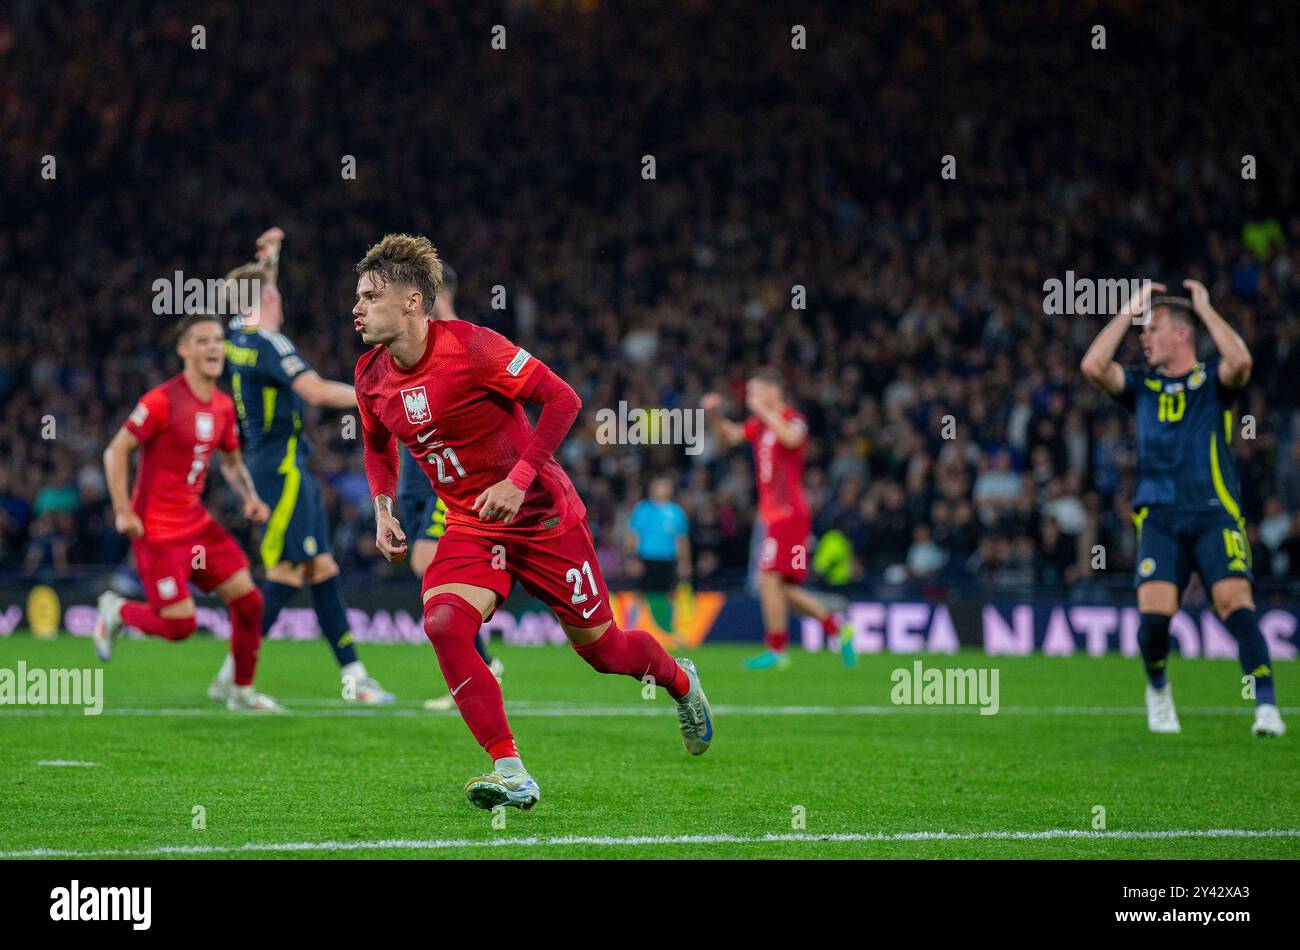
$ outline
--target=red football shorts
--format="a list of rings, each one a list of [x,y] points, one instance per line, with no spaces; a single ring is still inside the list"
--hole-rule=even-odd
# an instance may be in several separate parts
[[[439,542],[437,552],[423,578],[422,592],[441,585],[459,583],[493,590],[502,601],[509,595],[515,579],[552,610],[560,621],[579,628],[595,627],[613,619],[608,595],[588,525],[584,519],[562,534],[540,540],[483,536],[465,532],[451,524]]]
[[[249,566],[246,556],[234,538],[213,519],[193,534],[164,541],[150,541],[148,537],[131,539],[137,567],[151,609],[157,610],[191,597],[188,584],[193,583],[205,592],[209,592],[239,571]]]
[[[759,570],[775,572],[791,583],[800,584],[807,578],[809,558],[808,543],[811,530],[811,519],[804,515],[796,515],[766,524],[766,531],[760,551]]]

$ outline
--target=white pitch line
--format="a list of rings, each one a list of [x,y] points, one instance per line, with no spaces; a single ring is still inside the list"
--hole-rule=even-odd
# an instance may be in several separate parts
[[[571,846],[632,847],[659,845],[809,843],[875,843],[943,841],[1120,840],[1150,840],[1240,838],[1259,839],[1300,838],[1300,829],[1190,829],[1143,831],[1093,831],[1073,829],[1050,829],[1039,831],[935,832],[806,834],[795,833],[754,836],[726,834],[655,836],[571,836],[477,839],[385,839],[373,841],[342,841],[249,843],[237,846],[181,845],[134,849],[68,850],[41,848],[0,852],[0,859],[81,857],[88,858],[242,854],[264,852],[277,853],[388,850],[433,850],[505,847],[564,847]]]
[[[94,767],[98,765],[94,762],[67,760],[41,760],[36,763],[39,766],[66,767]]]
[[[711,707],[716,715],[803,716],[951,715],[966,716],[979,714],[979,706],[850,705],[846,706],[767,706],[722,704]],[[629,717],[674,715],[672,707],[662,702],[631,705],[588,705],[534,701],[506,702],[506,712],[515,717]],[[289,714],[302,718],[396,717],[415,718],[459,716],[457,710],[429,711],[413,706],[363,706],[328,700],[304,700],[296,708],[293,701],[285,701]],[[1092,716],[1139,716],[1145,713],[1144,707],[1077,706],[1002,706],[997,715]],[[203,707],[104,707],[102,716],[177,717],[232,716],[227,710],[216,704]],[[9,716],[58,716],[81,715],[81,707],[0,707],[0,721]],[[1179,707],[1181,715],[1249,715],[1254,709],[1243,706]],[[1286,714],[1300,714],[1300,707],[1283,707],[1280,711]],[[336,702],[341,705],[323,705]]]

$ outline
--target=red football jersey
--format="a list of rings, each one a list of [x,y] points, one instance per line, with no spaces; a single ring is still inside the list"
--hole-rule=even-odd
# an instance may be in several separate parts
[[[215,388],[210,402],[200,401],[180,374],[145,394],[123,425],[141,442],[141,457],[131,503],[144,525],[144,541],[169,540],[197,532],[213,520],[201,502],[214,446],[228,452],[239,449],[235,404],[229,396]]]
[[[798,515],[807,516],[809,511],[803,488],[803,476],[806,440],[794,449],[781,445],[774,432],[756,416],[750,416],[744,424],[745,438],[753,444],[755,461],[760,517],[768,524]],[[788,405],[782,412],[782,417],[799,431],[806,433],[807,426],[805,418]]]
[[[586,511],[566,473],[552,456],[539,470],[513,522],[482,522],[471,506],[482,491],[506,478],[534,435],[518,395],[526,392],[530,378],[545,364],[495,331],[460,320],[430,321],[425,354],[410,370],[400,369],[385,347],[376,347],[361,356],[356,366],[355,383],[360,415],[370,444],[388,445],[394,436],[407,447],[448,509],[447,522],[472,533],[542,538],[563,533],[586,516]]]

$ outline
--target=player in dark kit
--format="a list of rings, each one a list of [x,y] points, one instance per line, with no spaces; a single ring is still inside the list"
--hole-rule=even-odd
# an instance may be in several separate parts
[[[707,750],[713,735],[712,716],[692,661],[673,659],[648,632],[621,629],[614,620],[581,500],[554,455],[582,406],[574,390],[537,359],[490,329],[457,320],[432,321],[434,302],[442,282],[442,264],[426,237],[388,235],[359,262],[354,326],[370,349],[357,362],[355,381],[364,439],[366,472],[375,505],[378,549],[391,563],[407,556],[406,536],[392,510],[398,471],[397,440],[408,447],[447,505],[447,530],[423,579],[424,626],[465,723],[492,760],[492,772],[469,780],[464,791],[472,804],[486,810],[502,804],[528,810],[540,799],[539,787],[523,766],[507,721],[500,686],[472,644],[484,620],[490,617],[518,581],[553,610],[576,652],[598,672],[622,674],[663,686],[676,701],[681,735],[687,751],[697,755]],[[522,410],[525,401],[542,406],[535,430]]]
[[[1139,643],[1149,681],[1146,692],[1149,730],[1173,734],[1181,731],[1165,670],[1170,646],[1169,625],[1193,568],[1211,594],[1215,611],[1238,643],[1241,665],[1254,689],[1256,710],[1252,733],[1259,736],[1282,736],[1286,731],[1276,703],[1268,646],[1259,629],[1252,590],[1251,554],[1241,509],[1236,467],[1229,451],[1233,427],[1232,401],[1251,376],[1252,359],[1242,339],[1211,306],[1206,288],[1195,279],[1182,282],[1191,297],[1150,296],[1152,290],[1162,293],[1167,289],[1159,283],[1145,284],[1099,334],[1080,364],[1087,379],[1136,413],[1139,448],[1139,483],[1133,504],[1138,543],[1135,583],[1140,614]],[[1140,337],[1147,367],[1123,368],[1112,358],[1129,327],[1150,309]],[[1198,321],[1209,331],[1220,356],[1203,363],[1196,360],[1195,333]]]
[[[152,636],[175,641],[187,639],[196,630],[195,607],[189,584],[217,594],[228,606],[231,622],[230,653],[233,685],[222,698],[231,711],[281,712],[279,705],[252,687],[261,635],[262,596],[253,583],[242,548],[203,508],[202,496],[213,455],[219,455],[223,478],[242,497],[244,515],[255,523],[266,522],[269,507],[260,499],[240,453],[234,407],[229,397],[216,388],[223,364],[223,331],[218,319],[207,314],[186,316],[180,323],[177,349],[184,362],[183,372],[145,394],[103,453],[117,531],[129,537],[148,603],[128,601],[110,590],[100,595],[93,640],[101,662],[110,660],[114,639],[125,624]],[[138,447],[142,452],[135,487],[128,500],[129,459]]]
[[[401,445],[398,502],[401,518],[412,531],[409,559],[411,569],[415,576],[422,579],[437,550],[439,542],[447,529],[447,508],[445,502],[439,498],[426,474],[414,460],[409,450]],[[443,284],[435,299],[433,320],[457,320],[453,302],[457,288],[457,277],[453,269],[443,261]],[[487,634],[482,632],[474,641],[475,648],[500,683],[504,672],[503,663],[488,652],[485,641]],[[428,710],[445,711],[455,707],[455,698],[449,693],[425,701],[423,707]]]
[[[259,550],[265,572],[263,634],[268,633],[282,610],[304,586],[308,587],[321,630],[340,668],[343,699],[364,704],[392,703],[394,699],[367,671],[357,655],[338,578],[339,567],[332,554],[330,528],[321,495],[307,464],[313,449],[303,429],[303,404],[339,409],[356,408],[353,386],[321,378],[307,363],[290,340],[279,332],[283,323],[282,301],[276,284],[283,231],[271,227],[257,241],[257,262],[238,267],[227,276],[228,298],[252,302],[252,311],[238,315],[226,344],[226,366],[249,466],[258,492],[272,508]],[[224,663],[209,689],[210,697],[220,700],[231,687],[232,667]],[[234,294],[239,281],[255,282],[258,294]]]

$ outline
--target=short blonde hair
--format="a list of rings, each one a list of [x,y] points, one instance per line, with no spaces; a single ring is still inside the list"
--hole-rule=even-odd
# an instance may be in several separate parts
[[[358,274],[370,273],[381,287],[391,284],[411,285],[422,294],[422,308],[426,314],[433,315],[435,298],[443,286],[443,264],[433,244],[425,237],[406,234],[389,234],[368,250],[365,256],[355,267]]]
[[[242,303],[244,298],[239,292],[238,283],[245,281],[257,281],[253,286],[258,287],[259,297],[261,285],[268,279],[268,270],[262,263],[250,262],[236,267],[227,274],[221,286],[221,313],[232,314],[243,310]],[[242,316],[247,314],[238,313]]]

